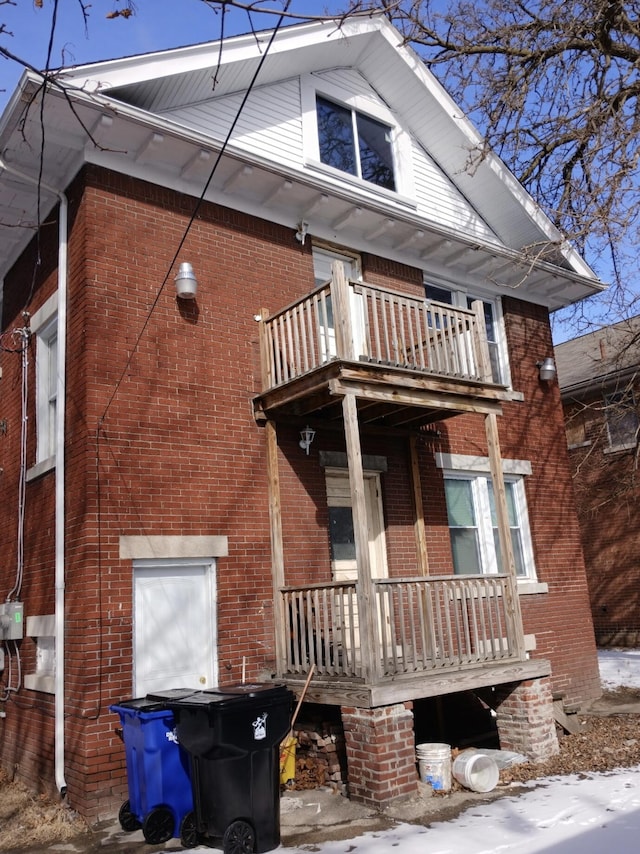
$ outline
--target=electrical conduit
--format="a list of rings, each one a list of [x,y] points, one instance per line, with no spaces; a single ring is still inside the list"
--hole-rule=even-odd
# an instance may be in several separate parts
[[[56,658],[54,707],[55,727],[55,743],[54,760],[56,785],[62,796],[66,794],[67,785],[64,774],[65,755],[64,734],[64,671],[65,657],[64,652],[65,564],[65,491],[64,487],[65,459],[64,429],[65,421],[67,296],[68,276],[68,200],[64,193],[8,165],[0,157],[0,171],[5,171],[22,181],[45,190],[58,198],[60,203],[58,238],[58,284],[56,420],[55,529],[55,651]]]

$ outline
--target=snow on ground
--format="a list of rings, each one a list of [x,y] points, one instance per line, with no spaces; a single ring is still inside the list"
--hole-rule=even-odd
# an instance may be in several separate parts
[[[604,689],[614,689],[621,686],[635,688],[640,688],[640,649],[613,649],[611,650],[599,650],[598,654],[600,674],[602,684]]]
[[[639,850],[640,824],[640,766],[606,774],[591,774],[584,778],[575,776],[546,779],[524,794],[499,799],[489,804],[472,807],[454,820],[434,823],[428,828],[404,824],[384,833],[368,834],[352,840],[327,843],[312,848],[318,854],[367,854],[398,850],[405,854],[461,854],[516,854],[601,854],[605,850],[617,854],[630,854]],[[629,687],[640,688],[640,650],[600,650],[599,658],[602,683],[604,688]],[[294,854],[304,854],[305,848],[281,850]]]
[[[364,834],[354,839],[296,848],[281,847],[282,854],[348,854],[384,854],[395,849],[405,854],[504,854],[601,854],[606,851],[616,854],[632,854],[640,849],[640,765],[632,768],[604,774],[549,778],[529,784],[530,791],[512,797],[506,796],[486,805],[475,805],[453,820],[434,823],[428,827],[402,824],[386,832]],[[640,687],[640,650],[608,650],[599,652],[601,679],[605,688]],[[193,851],[211,851],[211,849],[198,848]]]

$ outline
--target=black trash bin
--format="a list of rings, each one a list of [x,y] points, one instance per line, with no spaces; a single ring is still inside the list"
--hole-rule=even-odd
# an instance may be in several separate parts
[[[279,746],[289,730],[294,696],[284,685],[254,683],[208,690],[177,700],[168,698],[166,704],[174,713],[178,741],[190,756],[196,826],[199,837],[206,843],[206,838],[221,839],[225,854],[253,854],[272,850],[280,844]]]

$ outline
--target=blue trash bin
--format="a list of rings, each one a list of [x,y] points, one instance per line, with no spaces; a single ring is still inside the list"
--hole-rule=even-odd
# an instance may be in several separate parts
[[[173,712],[162,702],[150,697],[126,701],[108,708],[120,716],[126,760],[128,791],[129,798],[121,806],[118,817],[122,829],[128,832],[141,828],[146,842],[156,845],[163,843],[172,837],[179,837],[184,847],[192,847],[197,844],[197,840],[188,754],[178,745]],[[177,690],[170,693],[176,698],[188,696],[193,691]]]

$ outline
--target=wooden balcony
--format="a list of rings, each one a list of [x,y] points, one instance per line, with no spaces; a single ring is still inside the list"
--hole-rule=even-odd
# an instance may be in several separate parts
[[[334,263],[331,280],[273,315],[262,309],[260,317],[262,392],[253,400],[256,419],[265,424],[267,473],[269,489],[277,677],[299,691],[313,668],[313,678],[305,697],[314,702],[371,707],[548,675],[550,662],[526,658],[496,418],[509,393],[492,378],[482,303],[478,300],[470,310],[430,302],[407,293],[345,279],[341,263]],[[494,490],[500,556],[505,575],[430,577],[428,571],[416,428],[463,413],[481,413],[484,417],[489,463]],[[340,429],[344,434],[358,576],[352,581],[332,581],[295,587],[288,584],[283,541],[278,457],[278,425],[298,424],[303,417],[316,427]],[[415,508],[416,576],[376,578],[372,572],[361,438],[369,429],[392,430],[408,438],[408,477]]]
[[[466,411],[500,413],[500,402],[507,399],[506,388],[493,381],[481,300],[468,310],[438,303],[388,288],[345,279],[341,264],[335,263],[331,280],[273,315],[263,308],[260,318],[262,390],[253,402],[257,419],[307,416],[313,413],[329,420],[341,417],[340,399],[351,391],[357,398],[360,424],[414,427]]]
[[[515,577],[507,574],[481,575],[374,579],[373,629],[374,643],[364,642],[356,581],[280,588],[280,603],[284,619],[283,659],[277,675],[295,687],[313,668],[314,676],[309,697],[318,702],[364,702],[375,705],[546,675],[549,662],[526,660],[515,602],[517,594]]]

